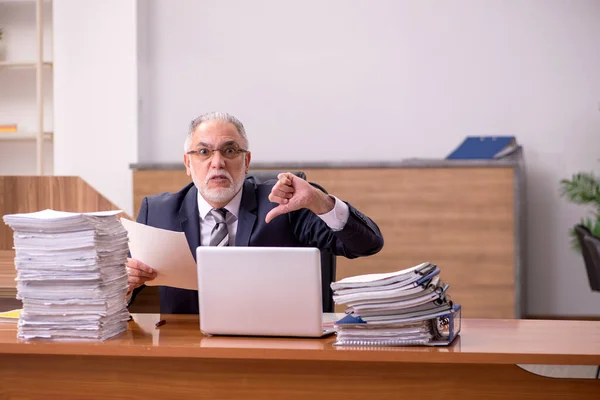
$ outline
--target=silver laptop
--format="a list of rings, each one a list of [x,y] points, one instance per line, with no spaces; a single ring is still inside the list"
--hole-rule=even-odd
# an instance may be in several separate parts
[[[199,246],[197,250],[198,284],[199,292],[200,327],[203,334],[216,335],[272,336],[310,337],[320,337],[334,332],[332,328],[323,329],[322,312],[322,297],[320,251],[315,248],[272,247],[219,247]]]

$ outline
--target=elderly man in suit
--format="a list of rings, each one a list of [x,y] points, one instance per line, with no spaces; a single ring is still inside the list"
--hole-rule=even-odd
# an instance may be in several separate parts
[[[138,215],[138,222],[159,228],[184,232],[194,257],[197,246],[281,246],[316,247],[339,256],[353,258],[375,254],[383,247],[383,238],[379,229],[373,221],[348,204],[326,193],[291,173],[281,173],[276,180],[259,183],[246,177],[251,159],[247,135],[241,122],[230,114],[214,112],[199,117],[192,121],[184,146],[184,162],[187,174],[194,181],[176,193],[165,193],[145,198]],[[161,313],[198,313],[198,291],[169,287],[159,287]],[[128,259],[128,289],[135,294],[144,287],[144,283],[155,278],[157,272],[138,260]]]

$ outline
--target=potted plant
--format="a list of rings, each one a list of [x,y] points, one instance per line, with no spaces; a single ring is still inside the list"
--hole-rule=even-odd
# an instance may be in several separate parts
[[[590,216],[583,218],[578,225],[584,227],[594,236],[600,238],[600,178],[596,176],[591,172],[573,174],[572,179],[564,179],[560,181],[561,189],[561,196],[565,197],[570,201],[576,204],[591,206],[592,212]],[[577,250],[581,251],[581,246],[574,227],[570,231],[573,247]]]

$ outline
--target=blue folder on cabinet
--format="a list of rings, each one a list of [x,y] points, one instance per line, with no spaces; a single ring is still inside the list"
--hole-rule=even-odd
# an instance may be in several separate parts
[[[446,159],[498,159],[506,156],[516,151],[519,147],[514,136],[467,136],[464,140]]]

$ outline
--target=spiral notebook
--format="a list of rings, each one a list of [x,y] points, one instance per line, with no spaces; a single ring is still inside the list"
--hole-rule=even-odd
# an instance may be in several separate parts
[[[337,338],[333,345],[368,346],[449,346],[460,332],[461,324],[461,305],[452,303],[452,309],[443,314],[432,317],[421,317],[410,319],[402,323],[384,324],[374,324],[366,322],[362,318],[351,315],[347,315],[335,324]]]

